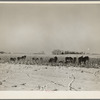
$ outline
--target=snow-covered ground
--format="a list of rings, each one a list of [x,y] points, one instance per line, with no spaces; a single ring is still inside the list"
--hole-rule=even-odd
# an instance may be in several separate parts
[[[6,63],[4,64],[0,63],[0,88],[1,92],[2,90],[6,91],[11,90],[23,90],[28,91],[26,90],[37,91],[99,91],[100,89],[100,69],[88,68],[73,67],[73,66],[68,67],[60,66],[62,67],[56,66],[46,66],[30,65],[14,64],[10,64]]]

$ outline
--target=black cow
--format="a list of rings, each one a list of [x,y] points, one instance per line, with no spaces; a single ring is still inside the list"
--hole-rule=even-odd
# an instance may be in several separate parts
[[[78,58],[78,62],[80,66],[83,61],[83,56],[82,56]]]
[[[22,57],[17,57],[18,62],[21,58]]]
[[[17,58],[10,58],[10,61],[14,61],[15,63],[16,59]]]
[[[20,60],[25,60],[26,58],[26,56],[21,56],[23,57],[17,57],[18,62]]]
[[[22,56],[21,59],[26,59],[26,56]]]
[[[73,58],[71,57],[65,57],[65,63],[72,63],[73,62]]]
[[[75,56],[73,59],[73,63],[75,64],[77,59]]]
[[[34,56],[32,59],[33,60],[35,60]]]
[[[83,59],[84,64],[86,64],[86,62],[89,62],[89,57],[87,56],[86,55]]]
[[[89,61],[89,57],[87,56],[84,57],[82,56],[78,58],[78,61],[81,66],[81,62],[82,63],[86,64],[87,61]]]
[[[49,61],[49,63],[53,64],[57,63],[58,59],[56,56],[54,58],[50,58]]]
[[[49,61],[49,63],[53,63],[54,59],[52,58],[50,58]]]
[[[55,55],[54,60],[55,64],[56,63],[58,59]]]

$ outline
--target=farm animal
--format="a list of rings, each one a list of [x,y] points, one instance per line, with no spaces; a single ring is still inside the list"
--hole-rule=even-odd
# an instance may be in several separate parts
[[[55,56],[54,58],[50,58],[49,61],[49,63],[57,63],[58,58]]]
[[[34,56],[32,59],[33,60],[35,60]]]
[[[54,60],[55,64],[56,63],[58,59],[55,55]]]
[[[25,60],[26,58],[26,56],[22,56],[21,59]]]
[[[55,57],[49,59],[48,64],[56,66],[58,61],[58,57],[55,56]]]
[[[71,57],[65,57],[65,63],[67,64],[68,63],[72,63],[73,62],[73,58]]]
[[[85,63],[89,61],[89,57],[87,56],[84,57],[82,56],[78,58],[78,62],[81,66],[81,63],[87,64]]]
[[[14,61],[15,63],[16,59],[17,58],[10,58],[10,61]]]
[[[52,58],[50,58],[49,61],[49,63],[52,63],[54,59]]]
[[[20,60],[25,60],[26,58],[26,56],[21,56],[23,57],[17,57],[18,62]]]
[[[21,58],[22,57],[17,57],[18,62]]]
[[[32,61],[34,64],[39,64],[40,59],[36,57],[34,57],[33,56]]]
[[[83,56],[82,56],[78,58],[78,62],[80,66],[83,61]]]
[[[89,61],[89,58],[90,57],[86,56],[83,58],[84,64],[87,64],[85,63]]]
[[[75,56],[73,59],[73,63],[75,64],[77,59]]]
[[[36,61],[40,59],[38,58],[37,58],[34,57],[31,59]]]

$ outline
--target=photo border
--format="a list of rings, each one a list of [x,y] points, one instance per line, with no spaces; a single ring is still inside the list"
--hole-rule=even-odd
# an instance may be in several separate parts
[[[56,91],[58,92],[54,91],[40,91],[42,92],[38,91],[0,91],[0,99],[100,99],[100,92],[98,91],[80,91],[76,92],[75,90],[75,92],[71,91],[65,91],[67,92],[63,91]],[[100,4],[100,1],[96,0],[97,1],[49,1],[51,0],[47,1],[38,1],[40,0],[36,1],[38,0],[26,1],[28,0],[24,1],[9,1],[5,0],[7,1],[2,1],[0,0],[0,4],[15,4],[13,3],[20,4],[18,3],[25,4],[34,4],[32,3],[37,4]]]

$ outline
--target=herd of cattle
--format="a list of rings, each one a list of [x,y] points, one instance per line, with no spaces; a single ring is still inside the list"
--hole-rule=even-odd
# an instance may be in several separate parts
[[[45,65],[53,65],[51,66],[56,65],[56,66],[59,65],[57,66],[61,65],[74,64],[82,65],[82,64],[86,65],[89,61],[89,57],[88,56],[82,57],[84,56],[76,57],[66,57],[62,60],[59,60],[59,57],[56,56],[51,58],[45,59],[43,58],[45,57],[34,57],[30,59],[27,59],[27,56],[23,56],[19,57],[11,57],[9,60],[9,61],[15,63],[13,62],[21,63],[30,64],[34,64],[41,65],[39,64],[43,65],[47,64]]]

